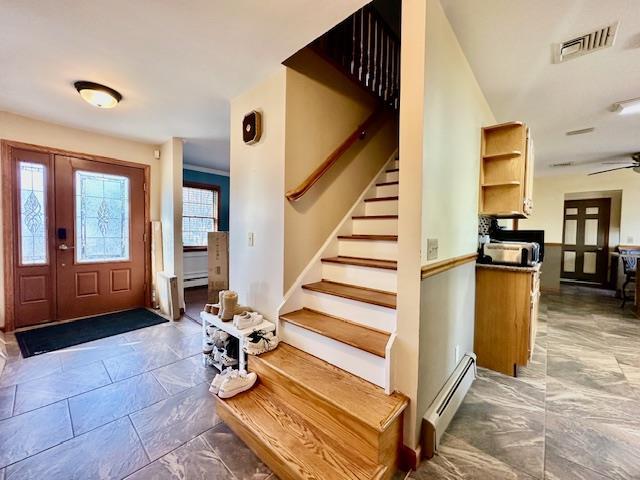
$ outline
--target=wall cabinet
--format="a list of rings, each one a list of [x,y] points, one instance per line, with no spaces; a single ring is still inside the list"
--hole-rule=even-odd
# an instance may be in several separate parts
[[[474,348],[479,366],[513,376],[517,376],[517,367],[527,365],[533,354],[538,322],[538,310],[540,295],[540,265],[533,267],[518,267],[478,264],[476,270],[476,317],[474,337]]]
[[[511,122],[482,128],[479,213],[482,215],[500,218],[526,218],[531,214],[533,206],[532,197],[534,156],[532,139],[528,128],[523,122]]]

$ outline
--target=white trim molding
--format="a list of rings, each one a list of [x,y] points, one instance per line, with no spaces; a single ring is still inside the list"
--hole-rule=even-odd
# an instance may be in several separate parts
[[[214,174],[229,177],[231,172],[216,169],[188,164],[183,164],[183,169],[188,170]]]

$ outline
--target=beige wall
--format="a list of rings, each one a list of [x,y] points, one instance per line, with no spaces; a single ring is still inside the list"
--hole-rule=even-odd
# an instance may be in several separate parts
[[[284,232],[284,189],[286,67],[279,67],[275,73],[255,87],[232,100],[230,116],[231,128],[230,149],[230,288],[238,292],[240,301],[251,306],[273,321],[277,318],[278,308],[283,298]],[[260,110],[263,116],[263,133],[260,142],[253,145],[245,145],[242,140],[241,126],[244,115],[251,110]],[[248,235],[251,231],[255,234],[255,242],[253,247],[248,246]]]
[[[375,99],[310,50],[305,49],[287,61],[286,90],[285,190],[295,188],[361,123],[368,117],[375,107]],[[285,246],[284,291],[288,290],[359,196],[397,147],[397,123],[389,116],[370,129],[366,139],[356,144],[344,154],[335,166],[298,201],[285,203]]]
[[[475,285],[475,272],[473,264],[467,264],[420,282],[419,266],[426,263],[426,238],[437,238],[439,243],[438,261],[473,253],[477,247],[477,214],[480,136],[480,127],[496,122],[494,117],[438,0],[404,0],[403,8],[402,92],[414,97],[401,104],[401,114],[400,155],[403,168],[409,152],[410,172],[401,170],[400,185],[401,212],[399,282],[403,282],[409,293],[399,287],[399,311],[399,331],[402,342],[408,346],[394,362],[399,366],[414,363],[408,370],[417,369],[415,386],[409,381],[399,383],[415,389],[409,392],[415,407],[405,428],[405,443],[413,447],[418,443],[422,416],[456,366],[455,350],[458,345],[461,355],[473,348]],[[418,216],[420,229],[402,223],[404,208],[411,209],[410,217]],[[403,202],[406,190],[412,202],[416,200],[416,187],[422,192],[417,197],[420,207]],[[421,165],[414,165],[416,155]],[[416,102],[415,98],[423,98],[424,102]],[[420,138],[415,137],[419,125]],[[419,305],[418,313],[411,305]],[[407,105],[411,100],[419,105]],[[421,182],[414,179],[420,174]]]
[[[150,165],[151,169],[151,220],[160,220],[160,165],[158,160],[154,159],[154,150],[157,146],[66,127],[5,112],[0,112],[0,139],[10,140],[61,149],[79,153],[90,154]],[[0,325],[4,325],[4,295],[0,295]],[[0,263],[0,291],[4,291],[3,278],[3,268]],[[2,235],[0,235],[0,247],[2,243]]]
[[[565,196],[582,192],[622,191],[620,210],[619,236],[619,243],[625,245],[640,245],[640,214],[638,214],[638,205],[640,205],[640,175],[628,169],[594,176],[589,176],[585,174],[539,177],[534,180],[533,194],[534,202],[534,210],[529,219],[520,222],[520,229],[545,229],[545,242],[554,243],[562,243],[563,219],[563,209]],[[570,195],[566,198],[575,198],[575,195]]]

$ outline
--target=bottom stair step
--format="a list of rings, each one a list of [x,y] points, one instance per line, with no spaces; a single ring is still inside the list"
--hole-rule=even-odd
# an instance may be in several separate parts
[[[347,452],[315,427],[304,420],[295,412],[273,398],[273,394],[263,385],[259,384],[251,390],[228,400],[218,400],[218,414],[251,449],[283,480],[325,480],[329,479],[362,480],[380,479],[385,476],[387,468],[360,457],[356,457],[352,452]]]

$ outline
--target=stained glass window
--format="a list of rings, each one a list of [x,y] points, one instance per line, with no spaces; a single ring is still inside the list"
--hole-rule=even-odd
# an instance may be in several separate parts
[[[183,189],[183,246],[190,247],[206,246],[208,241],[208,237],[207,233],[211,231],[217,231],[218,225],[217,213],[218,211],[218,194],[217,190],[205,188],[200,188],[185,186]]]
[[[120,261],[129,259],[129,233],[130,229],[129,198],[129,179],[124,176],[111,175],[84,171],[76,171],[75,175],[76,217],[76,260],[83,263],[94,262]]]
[[[39,265],[47,263],[47,226],[45,184],[46,173],[44,165],[30,162],[19,162],[20,190],[20,235],[21,265]]]

